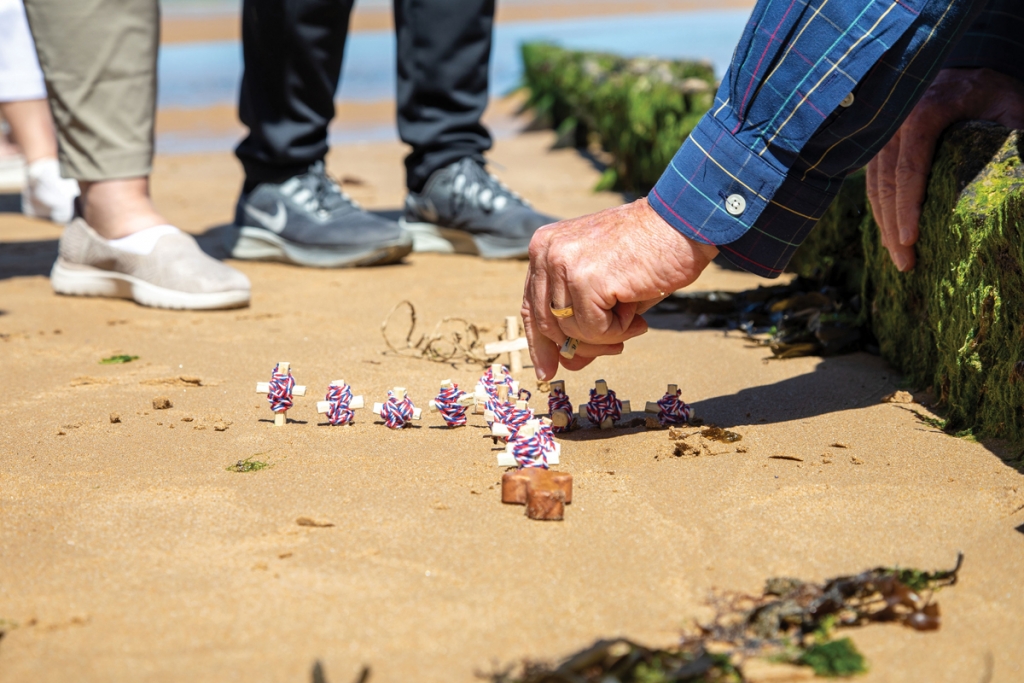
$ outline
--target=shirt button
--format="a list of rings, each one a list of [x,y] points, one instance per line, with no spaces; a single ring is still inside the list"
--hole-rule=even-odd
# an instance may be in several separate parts
[[[737,194],[733,194],[728,197],[725,202],[726,209],[728,213],[734,216],[739,216],[746,210],[746,202],[743,196]]]
[[[855,95],[851,92],[841,101],[840,106],[844,108],[850,107],[855,101]]]

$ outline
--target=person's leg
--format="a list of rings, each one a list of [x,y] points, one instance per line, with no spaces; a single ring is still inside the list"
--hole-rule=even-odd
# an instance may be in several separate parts
[[[488,102],[489,62],[495,6],[495,0],[394,0],[397,46],[397,102],[398,128],[401,139],[414,148],[406,159],[407,185],[412,192],[419,192],[434,172],[468,156],[484,164],[483,153],[491,147],[491,137],[480,121]]]
[[[45,99],[30,99],[21,101],[0,102],[0,112],[9,124],[14,141],[21,150],[25,163],[21,202],[22,212],[26,215],[65,224],[73,218],[75,198],[79,195],[79,186],[75,181],[62,177],[57,159],[58,152],[56,135],[49,107]],[[29,56],[35,61],[34,50]]]
[[[20,148],[27,164],[44,159],[57,159],[57,141],[48,104],[45,99],[29,99],[31,100],[0,102],[0,113],[10,126],[13,140]]]
[[[167,223],[150,200],[148,183],[153,155],[153,131],[156,97],[156,60],[159,38],[159,8],[156,0],[27,0],[26,7],[58,134],[58,151],[63,174],[81,181],[83,218],[72,221],[61,236],[58,259],[51,274],[51,283],[58,293],[131,298],[145,305],[172,308],[224,308],[248,304],[250,287],[246,276],[202,253],[193,238]]]
[[[9,147],[1,152],[22,154],[4,165],[9,175],[13,171],[22,187],[22,210],[25,214],[62,223],[72,219],[75,199],[79,192],[76,182],[61,177],[57,156],[57,141],[51,114],[46,101],[46,90],[28,25],[24,7],[20,0],[0,0],[0,113],[6,121],[16,148]]]
[[[408,194],[402,224],[413,237],[414,250],[477,254],[487,258],[526,258],[530,239],[537,228],[556,219],[538,212],[486,171],[484,153],[491,146],[491,137],[480,121],[488,102],[488,74],[495,0],[395,0],[396,31],[398,40],[398,124],[401,138],[414,148],[406,160]]]
[[[328,126],[334,115],[334,97],[337,89],[353,0],[244,0],[242,22],[244,68],[239,101],[239,117],[250,132],[237,148],[236,153],[246,173],[247,189],[263,182],[278,182],[303,173],[315,162],[323,160],[328,150]]]
[[[49,102],[58,131],[60,163],[64,175],[79,180],[82,189],[81,204],[86,221],[103,238],[114,239],[166,222],[149,200],[147,179],[151,171],[156,93],[156,61],[159,25],[159,9],[156,0],[133,0],[129,2],[106,0],[81,0],[71,3],[60,0],[26,0],[26,9],[49,90]],[[124,211],[102,204],[115,199],[124,203]]]
[[[284,261],[306,266],[341,267],[397,262],[411,250],[411,240],[396,223],[366,212],[347,197],[325,171],[323,160],[328,150],[328,126],[334,115],[334,97],[338,84],[352,0],[245,0],[243,7],[243,50],[245,65],[239,105],[240,119],[251,131],[235,151],[247,176],[235,211],[236,238],[231,245],[232,256],[242,259]]]

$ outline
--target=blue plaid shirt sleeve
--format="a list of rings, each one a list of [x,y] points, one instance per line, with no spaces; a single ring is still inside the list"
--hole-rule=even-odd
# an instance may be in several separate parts
[[[958,43],[944,66],[950,68],[990,68],[1024,81],[1024,3],[1020,0],[992,0]]]
[[[848,173],[865,165],[896,132],[967,29],[973,25],[988,3],[974,0],[758,0],[712,108],[685,141],[647,198],[654,210],[689,239],[717,246],[725,259],[746,270],[767,277],[777,277],[831,203]]]

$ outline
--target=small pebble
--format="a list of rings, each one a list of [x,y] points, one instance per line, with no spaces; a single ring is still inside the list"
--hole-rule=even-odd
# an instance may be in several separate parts
[[[152,403],[154,410],[162,410],[169,409],[173,407],[173,405],[169,398],[165,397],[158,397],[153,399]]]
[[[121,423],[121,418],[118,413],[110,413],[109,418],[110,423],[113,424]]]

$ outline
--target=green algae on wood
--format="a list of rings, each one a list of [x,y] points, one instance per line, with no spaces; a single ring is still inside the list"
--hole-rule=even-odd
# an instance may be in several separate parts
[[[865,291],[871,302],[871,322],[883,356],[918,386],[932,386],[946,411],[946,432],[973,431],[976,435],[1005,438],[1019,444],[1024,438],[1024,385],[1020,361],[1024,360],[1024,225],[1024,169],[1020,161],[1020,133],[987,123],[969,123],[950,129],[937,153],[922,215],[916,267],[909,273],[900,273],[893,266],[872,219],[868,218],[862,231],[866,261]]]
[[[521,48],[524,70],[524,84],[530,95],[526,105],[558,131],[560,144],[584,147],[594,141],[614,158],[596,188],[646,192],[654,185],[680,146],[713,103],[715,80],[712,67],[706,62],[627,58],[609,54],[568,50],[546,43],[526,43]]]

